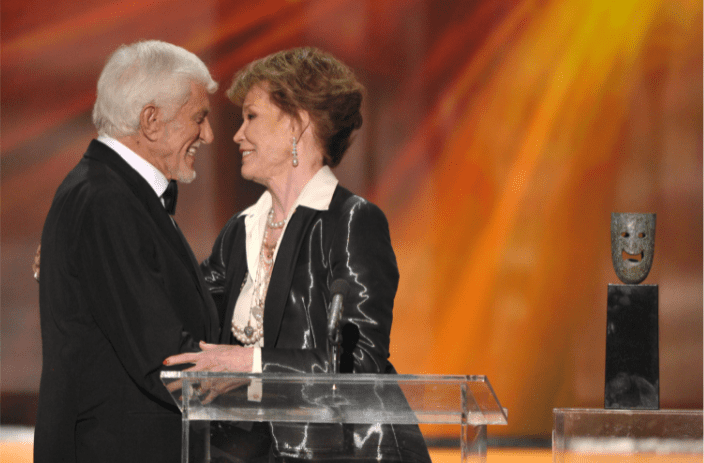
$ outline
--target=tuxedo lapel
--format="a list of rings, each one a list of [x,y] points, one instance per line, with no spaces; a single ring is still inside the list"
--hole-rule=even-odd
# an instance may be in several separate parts
[[[214,304],[210,295],[204,287],[203,279],[196,260],[185,238],[166,211],[153,189],[142,176],[129,165],[124,159],[103,143],[93,140],[89,146],[85,156],[109,165],[112,170],[122,178],[138,199],[144,206],[148,214],[162,232],[167,242],[173,249],[189,270],[204,301],[208,308],[211,325],[217,325],[217,314]],[[212,326],[211,334],[216,334],[219,326]]]
[[[101,143],[94,140],[89,146],[87,156],[107,164],[124,180],[135,195],[142,203],[150,216],[161,230],[169,243],[179,255],[182,260],[189,268],[193,267],[187,248],[169,216],[151,186],[113,150]],[[196,270],[193,268],[193,277],[197,278]]]
[[[288,297],[298,255],[310,224],[318,211],[299,205],[291,218],[283,237],[279,248],[269,284],[269,290],[266,298],[264,316],[264,328],[265,332],[264,347],[274,347],[278,339],[284,310]]]

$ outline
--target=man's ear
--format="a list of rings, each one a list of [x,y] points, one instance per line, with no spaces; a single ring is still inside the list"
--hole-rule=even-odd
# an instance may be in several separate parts
[[[153,141],[157,139],[163,125],[161,120],[162,114],[159,108],[158,108],[152,104],[145,105],[140,113],[140,129],[143,134],[148,140]]]

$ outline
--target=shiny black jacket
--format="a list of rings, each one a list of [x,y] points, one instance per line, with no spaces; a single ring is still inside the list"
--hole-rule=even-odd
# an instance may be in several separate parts
[[[264,310],[264,346],[262,350],[262,367],[264,372],[311,373],[331,373],[327,347],[327,309],[330,299],[329,286],[338,278],[345,279],[350,287],[340,325],[343,336],[342,345],[341,372],[362,373],[396,373],[388,359],[393,304],[399,277],[395,256],[391,245],[387,219],[378,207],[337,185],[328,211],[321,211],[299,206],[291,217],[280,245],[272,273]],[[222,325],[221,343],[237,344],[229,328],[237,298],[247,270],[244,215],[239,213],[229,220],[214,244],[211,256],[200,266],[218,304]],[[355,426],[356,456],[384,456],[384,460],[430,461],[417,426],[381,426],[369,436],[370,426]],[[275,454],[300,458],[335,457],[336,444],[331,441],[312,449],[310,437],[305,445],[301,445],[311,431],[310,426],[273,425],[272,430],[274,441],[278,443]],[[335,427],[328,425],[319,431],[330,436],[314,441],[331,440]]]

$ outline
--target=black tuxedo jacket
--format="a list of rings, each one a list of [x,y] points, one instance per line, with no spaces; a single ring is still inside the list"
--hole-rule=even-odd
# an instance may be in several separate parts
[[[327,309],[330,299],[330,286],[338,277],[346,280],[350,288],[340,323],[343,338],[342,342],[341,371],[355,373],[396,373],[388,359],[393,306],[399,275],[385,216],[378,207],[338,185],[327,212],[299,206],[291,217],[281,242],[270,280],[264,311],[264,346],[262,350],[262,368],[264,372],[305,373],[331,373],[327,347]],[[397,427],[385,426],[370,431],[370,426],[358,426],[354,429],[324,425],[293,426],[277,424],[271,427],[277,455],[313,459],[338,457],[342,441],[354,441],[349,434],[353,431],[360,445],[354,452],[359,457],[383,455],[385,460],[430,461],[416,427],[404,426]],[[237,344],[230,328],[235,305],[247,270],[244,214],[238,214],[229,220],[216,240],[211,255],[201,266],[206,279],[216,299],[222,324],[221,343]]]
[[[180,462],[181,421],[179,412],[159,378],[163,360],[173,354],[198,350],[198,340],[216,341],[219,334],[217,313],[192,252],[148,183],[116,153],[103,144],[94,140],[77,166],[70,172],[57,191],[43,229],[40,292],[40,306],[43,352],[43,364],[34,448],[34,462]]]

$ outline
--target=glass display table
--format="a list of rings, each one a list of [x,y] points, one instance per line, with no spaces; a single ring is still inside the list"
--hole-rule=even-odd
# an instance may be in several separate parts
[[[568,409],[554,409],[553,446],[553,463],[622,462],[626,463],[667,462],[679,463],[702,462],[703,440],[703,415],[701,410],[630,410],[566,408]]]
[[[182,448],[182,463],[210,461],[207,449],[209,444],[193,440],[208,439],[208,433],[202,431],[212,421],[290,423],[321,423],[358,425],[369,424],[378,425],[459,424],[461,458],[463,462],[485,462],[486,458],[487,425],[507,425],[507,410],[501,406],[487,378],[483,376],[469,376],[338,374],[301,375],[198,372],[163,372],[160,377],[181,410],[183,419]]]

